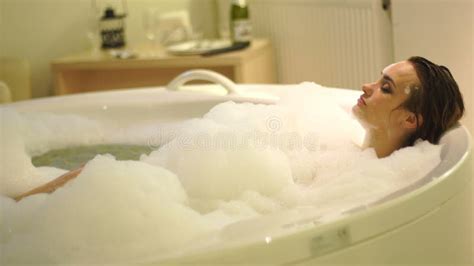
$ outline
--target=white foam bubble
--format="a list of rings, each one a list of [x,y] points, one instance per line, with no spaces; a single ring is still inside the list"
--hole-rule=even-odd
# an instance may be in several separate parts
[[[165,169],[134,161],[117,161],[107,156],[98,156],[88,163],[79,177],[64,186],[51,195],[36,195],[28,197],[9,209],[9,215],[6,215],[2,231],[5,256],[15,262],[36,262],[40,261],[51,262],[64,261],[85,263],[118,262],[126,261],[131,256],[146,255],[170,249],[212,228],[199,214],[187,206],[187,196],[176,176]]]

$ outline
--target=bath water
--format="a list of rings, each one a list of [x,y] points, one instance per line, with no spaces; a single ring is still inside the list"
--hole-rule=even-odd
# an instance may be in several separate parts
[[[60,149],[52,150],[40,155],[32,157],[32,162],[35,167],[48,166],[64,169],[71,170],[79,168],[82,165],[93,159],[97,154],[111,154],[118,160],[138,160],[142,154],[149,154],[152,150],[152,148],[148,146],[133,145],[113,144],[105,145],[101,145],[70,147]]]

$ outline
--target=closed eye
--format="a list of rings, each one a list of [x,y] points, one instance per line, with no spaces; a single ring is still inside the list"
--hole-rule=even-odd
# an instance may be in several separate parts
[[[384,83],[383,85],[382,83],[381,89],[383,93],[390,94],[393,92],[391,87],[390,87],[389,83]]]

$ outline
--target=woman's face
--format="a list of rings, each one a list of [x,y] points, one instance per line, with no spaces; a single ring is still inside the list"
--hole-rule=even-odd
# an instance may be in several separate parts
[[[406,119],[408,111],[399,106],[409,98],[412,89],[417,89],[419,82],[414,67],[407,61],[403,61],[388,66],[382,72],[381,78],[377,81],[362,85],[363,93],[356,104],[353,108],[353,112],[365,127],[376,129],[390,129],[395,127],[402,126],[403,121]]]

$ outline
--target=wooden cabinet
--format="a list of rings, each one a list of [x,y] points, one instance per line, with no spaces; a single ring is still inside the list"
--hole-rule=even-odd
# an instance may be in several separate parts
[[[268,40],[255,39],[249,47],[243,50],[205,57],[199,55],[183,56],[177,56],[165,54],[159,57],[139,57],[131,59],[117,59],[104,52],[97,55],[85,54],[60,58],[52,62],[52,68],[56,95],[114,89],[153,86],[162,86],[167,84],[175,77],[186,70],[195,69],[206,69],[218,72],[228,77],[237,83],[276,83],[276,79],[273,50]]]

